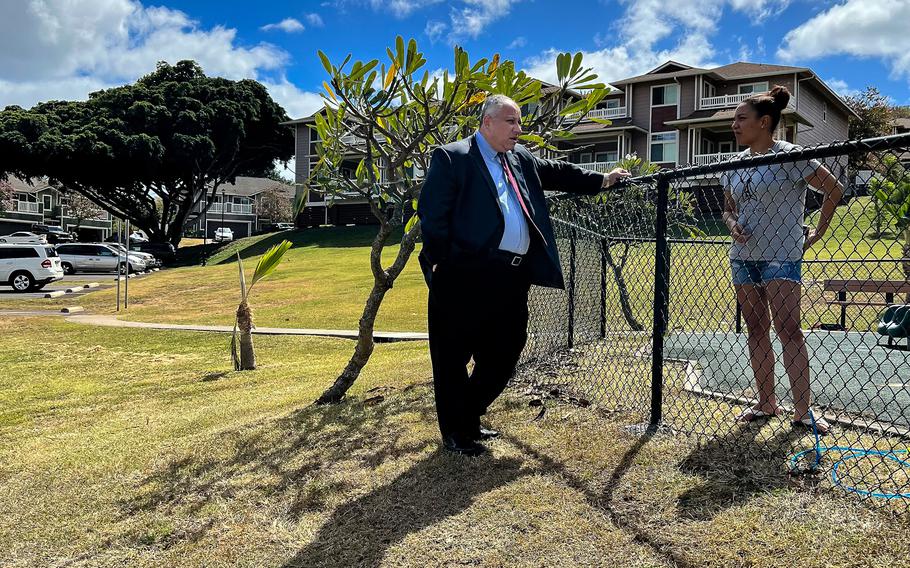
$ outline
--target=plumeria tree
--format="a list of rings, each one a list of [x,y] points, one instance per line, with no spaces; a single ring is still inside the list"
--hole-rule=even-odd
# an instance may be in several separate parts
[[[385,60],[351,61],[351,55],[335,64],[325,54],[318,52],[326,72],[324,107],[315,117],[319,137],[318,158],[310,179],[311,190],[324,193],[329,201],[354,196],[367,200],[379,226],[370,251],[373,284],[359,321],[358,338],[351,359],[331,387],[324,392],[316,403],[331,403],[340,401],[368,362],[374,348],[373,335],[375,320],[386,293],[390,290],[411,257],[420,234],[420,224],[413,211],[432,152],[438,146],[469,135],[479,126],[479,109],[488,94],[504,94],[515,100],[523,110],[524,143],[533,150],[557,152],[556,141],[573,137],[570,131],[609,92],[605,85],[597,81],[597,75],[583,65],[581,53],[558,55],[555,62],[557,83],[549,86],[517,69],[512,61],[501,61],[498,55],[472,61],[465,49],[454,47],[452,67],[432,76],[425,68],[426,60],[414,41],[398,37],[394,46],[386,50]],[[399,250],[391,264],[382,263],[382,251],[397,228],[404,227]]]

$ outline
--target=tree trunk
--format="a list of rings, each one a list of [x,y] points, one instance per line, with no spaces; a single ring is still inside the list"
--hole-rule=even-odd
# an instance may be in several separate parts
[[[373,333],[376,316],[386,293],[400,274],[414,250],[419,228],[414,229],[403,236],[398,256],[388,271],[381,269],[381,254],[386,240],[391,232],[391,228],[387,223],[383,223],[372,245],[371,252],[371,261],[374,278],[374,284],[368,298],[359,322],[358,338],[353,355],[342,372],[336,379],[333,385],[324,392],[314,403],[319,404],[330,404],[340,402],[366,365],[374,349]]]
[[[240,354],[240,361],[239,370],[256,370],[255,354],[253,345],[252,334],[253,321],[251,310],[247,302],[244,299],[239,306],[237,312],[237,320],[239,332]]]
[[[615,261],[611,253],[610,245],[605,247],[606,259],[613,272],[614,279],[618,287],[621,311],[631,330],[634,331],[643,331],[644,327],[637,321],[632,310],[629,296],[629,292],[624,277],[623,271],[623,266]],[[625,249],[623,256],[627,255],[629,243],[623,243]]]

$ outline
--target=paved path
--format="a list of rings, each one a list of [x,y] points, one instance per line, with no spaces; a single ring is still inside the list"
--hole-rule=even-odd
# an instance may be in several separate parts
[[[228,333],[232,332],[234,326],[173,324],[126,321],[110,315],[80,313],[66,316],[68,322],[100,326],[189,331]],[[258,327],[253,330],[253,334],[266,335],[292,335],[356,339],[358,335],[357,331],[351,330],[337,330],[319,329]],[[388,332],[376,331],[374,335],[375,342],[420,341],[428,339],[428,334],[413,332]],[[57,311],[29,310],[0,310],[0,316],[60,316],[67,315]]]

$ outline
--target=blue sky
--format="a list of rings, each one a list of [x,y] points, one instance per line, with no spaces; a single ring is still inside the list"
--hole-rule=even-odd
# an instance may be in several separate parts
[[[337,0],[317,1],[165,0],[155,3],[142,0],[0,0],[4,15],[0,22],[0,107],[10,104],[27,106],[52,98],[81,99],[93,90],[132,81],[153,69],[156,60],[197,59],[209,74],[234,78],[249,77],[262,81],[293,118],[311,113],[320,103],[317,92],[325,74],[314,52],[320,48],[336,60],[351,52],[359,58],[381,57],[397,35],[416,38],[426,54],[430,71],[450,65],[453,44],[463,45],[474,58],[498,53],[545,80],[552,76],[555,51],[584,51],[587,61],[608,81],[643,73],[670,58],[695,66],[720,65],[740,60],[808,66],[839,93],[851,94],[873,84],[899,104],[910,104],[910,0],[629,0],[625,1],[535,0]]]

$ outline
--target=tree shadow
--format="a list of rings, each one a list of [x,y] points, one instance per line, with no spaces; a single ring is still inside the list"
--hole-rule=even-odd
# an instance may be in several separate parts
[[[766,421],[739,424],[726,436],[718,437],[696,447],[679,465],[681,471],[702,477],[705,482],[681,495],[678,502],[678,509],[681,517],[696,520],[709,520],[727,508],[742,504],[755,496],[792,485],[785,470],[789,457],[801,450],[795,445],[806,433],[788,428],[778,428],[769,439],[756,439],[763,428],[779,426]],[[817,479],[807,475],[806,480],[812,485]]]
[[[474,459],[451,455],[438,450],[402,474],[392,482],[360,498],[339,507],[322,527],[309,545],[282,565],[286,567],[330,567],[377,566],[388,549],[411,534],[467,509],[476,497],[531,473],[522,467],[522,460],[513,458],[497,459],[487,454]]]
[[[646,546],[656,555],[662,558],[674,566],[686,568],[694,565],[653,536],[637,526],[618,511],[613,502],[615,493],[622,479],[630,469],[639,453],[654,436],[654,432],[648,431],[636,439],[635,443],[626,451],[612,472],[602,491],[593,491],[589,484],[570,471],[563,463],[544,454],[525,443],[507,436],[508,441],[542,464],[537,472],[555,474],[565,481],[569,486],[580,493],[590,505],[606,513],[612,523],[632,537],[635,542]]]

